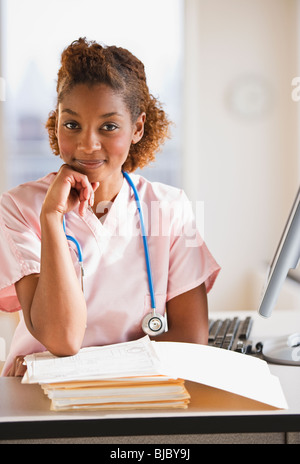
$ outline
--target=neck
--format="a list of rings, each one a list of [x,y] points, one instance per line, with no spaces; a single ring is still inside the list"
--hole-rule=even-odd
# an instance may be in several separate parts
[[[111,176],[105,180],[101,181],[99,186],[95,193],[95,199],[93,209],[96,213],[98,203],[109,203],[113,202],[121,189],[123,182],[124,177],[121,171],[115,175]]]

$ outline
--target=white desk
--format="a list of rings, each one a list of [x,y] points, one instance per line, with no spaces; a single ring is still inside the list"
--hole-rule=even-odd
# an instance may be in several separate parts
[[[289,410],[278,410],[237,397],[224,393],[220,396],[218,391],[186,381],[192,400],[187,410],[140,411],[120,412],[121,411],[55,412],[50,411],[48,398],[44,395],[39,385],[22,385],[19,378],[0,378],[0,443],[15,440],[20,443],[24,440],[38,442],[53,442],[104,443],[207,443],[222,442],[226,443],[249,442],[269,442],[284,443],[288,440],[300,441],[300,366],[288,366],[270,365],[271,372],[279,378],[289,406]],[[262,340],[271,335],[282,335],[296,329],[300,318],[297,312],[276,314],[269,320],[262,319],[255,313],[248,312],[254,319],[252,338],[257,341]],[[221,313],[223,319],[229,313]],[[210,315],[216,318],[220,313]]]

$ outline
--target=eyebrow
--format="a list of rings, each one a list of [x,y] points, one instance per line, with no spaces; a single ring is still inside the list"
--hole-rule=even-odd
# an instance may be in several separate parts
[[[117,112],[110,112],[99,116],[99,118],[106,118],[114,116],[121,116],[122,118],[122,114]],[[80,115],[71,109],[67,108],[66,108],[62,110],[62,113],[67,113],[74,116],[78,116]]]

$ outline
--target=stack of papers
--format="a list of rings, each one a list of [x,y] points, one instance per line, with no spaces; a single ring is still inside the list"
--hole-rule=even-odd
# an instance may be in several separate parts
[[[168,342],[154,342],[147,336],[135,341],[99,347],[82,348],[77,355],[68,357],[56,357],[47,352],[25,356],[27,371],[21,383],[38,383],[51,400],[51,409],[56,410],[78,409],[169,408],[187,408],[190,398],[183,381],[187,380],[232,393],[276,408],[287,409],[288,407],[278,378],[272,375],[266,362],[258,358],[214,347],[188,343]]]
[[[51,401],[51,410],[60,411],[73,409],[76,410],[111,409],[136,409],[179,408],[186,408],[190,399],[190,395],[185,388],[183,380],[173,380],[160,376],[156,377],[151,377],[122,379],[101,381],[73,382],[58,384],[48,384],[42,385],[44,392]]]
[[[184,380],[167,376],[161,374],[160,361],[148,336],[140,340],[101,347],[84,348],[75,356],[58,358],[47,352],[30,355],[25,357],[27,371],[21,382],[26,383],[40,383],[45,394],[51,399],[51,410],[59,411],[68,410],[120,409],[171,408],[186,408],[190,400],[190,396],[185,387]]]

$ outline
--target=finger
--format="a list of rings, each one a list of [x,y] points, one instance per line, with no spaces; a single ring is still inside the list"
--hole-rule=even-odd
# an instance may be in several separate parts
[[[80,210],[81,214],[83,214],[85,209],[89,206],[93,206],[94,202],[94,191],[93,187],[89,181],[84,177],[81,179],[77,180],[73,188],[77,191],[78,197],[80,204]]]
[[[86,210],[93,199],[93,195],[94,195],[91,185],[84,186],[80,184],[76,183],[76,191],[78,196],[79,204],[79,215],[84,216]]]
[[[92,182],[91,185],[93,189],[94,192],[97,190],[100,184],[100,182]]]
[[[75,187],[78,193],[79,199],[80,201],[84,201],[89,199],[92,190],[91,186],[87,185],[83,185],[79,183],[76,183],[76,187]]]
[[[89,205],[89,201],[87,200],[83,201],[81,201],[79,205],[79,214],[80,216],[84,216],[86,211],[87,210]]]
[[[94,201],[94,191],[98,188],[99,184],[98,182],[91,184],[87,176],[77,171],[75,171],[66,165],[65,165],[63,169],[67,174],[66,179],[74,193],[76,193],[79,201],[79,211],[80,215],[84,215],[86,210],[89,205],[93,207]]]
[[[89,205],[92,207],[94,204],[94,199],[95,195],[94,194],[95,192],[98,188],[100,184],[99,182],[94,182],[92,183],[91,184],[92,190],[91,195],[89,201]]]
[[[83,175],[80,175],[83,177],[78,177],[77,173],[76,175],[71,175],[70,177],[70,181],[72,185],[72,187],[76,189],[78,192],[87,190],[86,191],[92,190],[92,189],[91,185],[87,177]]]

